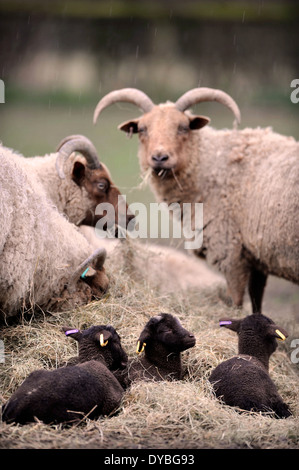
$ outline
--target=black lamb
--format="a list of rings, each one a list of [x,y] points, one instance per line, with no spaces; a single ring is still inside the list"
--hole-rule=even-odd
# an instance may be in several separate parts
[[[139,337],[137,344],[137,352],[140,357],[129,360],[126,368],[117,376],[124,387],[130,385],[133,381],[142,380],[153,380],[157,381],[166,380],[178,380],[182,378],[183,372],[181,361],[181,352],[186,350],[194,346],[196,341],[195,336],[184,328],[176,317],[167,313],[162,313],[151,318],[146,324]]]
[[[219,364],[213,371],[209,379],[213,386],[216,396],[221,399],[228,405],[237,407],[243,410],[262,412],[274,412],[276,417],[281,418],[288,418],[291,414],[290,409],[283,401],[279,394],[275,385],[269,375],[269,359],[271,355],[277,348],[277,343],[276,339],[285,340],[288,335],[286,331],[274,324],[272,320],[261,314],[253,314],[240,320],[226,319],[220,320],[220,326],[233,330],[238,333],[238,355]]]
[[[127,362],[127,355],[121,346],[120,339],[114,328],[109,326],[94,326],[82,332],[76,329],[65,329],[65,333],[73,337],[79,341],[79,351],[81,348],[81,361],[76,364],[52,370],[38,370],[31,373],[14,393],[2,409],[2,421],[24,424],[31,422],[37,419],[47,424],[54,423],[66,423],[71,424],[79,421],[87,415],[92,420],[102,415],[110,415],[119,407],[124,391],[119,383],[110,370],[117,370],[125,367]],[[92,347],[85,347],[86,344],[93,345]],[[87,340],[93,337],[92,341]],[[96,354],[97,350],[101,353]]]

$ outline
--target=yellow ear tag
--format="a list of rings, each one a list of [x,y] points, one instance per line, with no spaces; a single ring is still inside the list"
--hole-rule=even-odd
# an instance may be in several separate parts
[[[101,347],[105,347],[108,343],[108,339],[105,343],[104,341],[104,337],[103,334],[100,334],[100,343]]]
[[[286,338],[280,330],[276,329],[275,332],[279,337],[278,339],[281,341],[284,341]]]
[[[146,342],[142,343],[142,347],[140,351],[140,341],[137,342],[136,352],[137,354],[141,354],[143,352],[146,345],[146,343],[144,343]]]

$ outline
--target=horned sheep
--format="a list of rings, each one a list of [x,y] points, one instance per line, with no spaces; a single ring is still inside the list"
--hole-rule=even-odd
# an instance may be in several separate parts
[[[288,335],[286,331],[274,324],[272,320],[261,314],[253,314],[241,320],[237,320],[226,318],[220,320],[220,326],[230,329],[238,334],[238,355],[219,364],[212,372],[209,379],[215,391],[216,396],[229,405],[245,410],[259,412],[274,412],[277,417],[281,418],[285,418],[291,415],[288,405],[285,404],[279,394],[275,385],[269,375],[269,359],[271,355],[277,348],[277,343],[276,339],[284,341]]]
[[[142,91],[130,88],[112,91],[100,100],[94,112],[94,123],[105,107],[120,101],[131,102],[145,113],[140,117],[121,124],[118,128],[129,134],[139,133],[139,160],[142,173],[150,175],[150,186],[159,202],[174,203],[204,203],[203,244],[195,253],[205,257],[209,263],[216,266],[225,276],[229,293],[235,305],[242,306],[245,290],[248,285],[253,312],[261,312],[263,295],[268,275],[274,275],[298,284],[299,280],[299,143],[293,138],[280,135],[269,128],[218,130],[206,125],[211,120],[204,116],[194,115],[187,111],[191,106],[204,101],[216,101],[226,106],[235,114],[236,122],[240,122],[240,111],[234,100],[223,91],[207,88],[196,88],[185,93],[174,103],[169,102],[157,105]]]
[[[44,310],[65,308],[73,301],[77,304],[89,302],[94,294],[99,297],[108,287],[108,280],[103,265],[106,254],[105,250],[101,248],[95,251],[75,226],[71,224],[62,216],[45,195],[44,189],[37,179],[28,174],[24,169],[22,159],[14,158],[13,152],[0,146],[1,173],[0,180],[1,191],[0,212],[1,223],[0,248],[0,309],[2,317],[8,317],[29,310],[33,307],[38,307]],[[94,270],[90,269],[85,282],[79,278],[88,267],[94,263]]]
[[[38,419],[47,424],[54,423],[63,423],[74,424],[88,416],[91,420],[103,415],[110,415],[119,407],[124,391],[119,383],[112,373],[113,370],[125,367],[127,362],[127,356],[121,345],[120,337],[111,325],[100,325],[81,331],[77,329],[64,329],[66,335],[71,336],[77,340],[83,351],[81,359],[77,364],[67,367],[63,367],[53,370],[37,370],[31,373],[14,393],[3,407],[2,412],[2,421],[24,424]],[[100,350],[100,354],[96,354],[95,350]]]
[[[96,207],[103,202],[111,203],[115,210],[115,220],[111,221],[112,228],[118,220],[118,206],[121,193],[112,181],[110,173],[105,164],[99,161],[96,149],[91,141],[83,135],[70,135],[62,140],[58,146],[56,152],[43,156],[25,157],[13,151],[15,159],[22,160],[23,167],[32,175],[38,178],[44,189],[47,196],[57,208],[59,212],[64,214],[68,220],[76,225],[94,225],[102,217],[102,213],[96,214]],[[126,226],[133,216],[126,212]]]

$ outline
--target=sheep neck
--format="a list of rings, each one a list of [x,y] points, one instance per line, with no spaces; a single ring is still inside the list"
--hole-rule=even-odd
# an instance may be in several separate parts
[[[153,342],[147,345],[145,349],[145,353],[144,357],[142,361],[147,368],[154,365],[158,369],[158,373],[164,378],[169,375],[175,379],[179,379],[181,376],[181,360],[180,353],[175,353],[169,350],[159,342]]]
[[[270,354],[265,350],[265,346],[261,342],[260,338],[254,336],[250,336],[250,338],[245,338],[239,337],[239,341],[238,352],[241,355],[251,356],[259,361],[268,373],[269,367],[269,362]]]

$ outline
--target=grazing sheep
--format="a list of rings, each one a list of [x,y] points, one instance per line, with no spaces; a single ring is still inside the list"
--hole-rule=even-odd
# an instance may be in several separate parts
[[[194,346],[196,341],[194,335],[182,327],[178,319],[172,315],[167,313],[162,313],[153,317],[147,322],[138,339],[136,353],[141,354],[144,350],[144,355],[137,359],[132,359],[128,361],[127,368],[115,375],[125,388],[133,382],[139,380],[153,380],[157,381],[166,380],[181,380],[183,373],[181,362],[181,352],[186,350]]]
[[[204,227],[203,244],[196,254],[205,256],[210,264],[216,265],[226,278],[229,293],[235,305],[242,306],[246,286],[248,286],[253,312],[261,312],[263,294],[268,274],[271,274],[299,284],[299,144],[293,138],[280,135],[268,128],[264,129],[216,130],[208,126],[209,118],[202,116],[196,116],[187,111],[191,106],[204,101],[217,101],[232,110],[238,123],[240,119],[240,111],[234,100],[223,91],[206,88],[197,88],[187,92],[174,103],[168,102],[164,104],[155,105],[146,94],[136,89],[123,89],[112,92],[102,98],[95,109],[94,123],[105,107],[120,101],[132,102],[145,112],[141,117],[121,124],[118,128],[130,134],[139,133],[139,159],[142,172],[150,176],[150,185],[158,201],[164,201],[169,205],[173,203],[204,203]],[[193,227],[197,225],[194,219]]]
[[[109,326],[94,326],[84,331],[65,329],[65,334],[73,337],[79,341],[79,349],[82,353],[81,362],[75,365],[54,370],[38,370],[31,373],[14,393],[3,407],[2,412],[2,421],[24,424],[38,419],[47,424],[54,423],[75,423],[87,415],[91,420],[103,415],[108,415],[114,412],[119,407],[124,391],[119,383],[109,369],[126,367],[127,356],[121,345],[120,339],[114,328]],[[91,343],[87,341],[92,336],[93,348],[89,347]],[[95,349],[102,350],[101,354],[95,354]]]
[[[106,253],[103,248],[98,249],[93,254],[93,248],[75,226],[66,220],[46,197],[42,186],[37,179],[32,178],[24,169],[22,160],[16,159],[11,151],[0,147],[0,158],[1,166],[0,185],[1,189],[0,210],[1,229],[0,240],[0,311],[2,316],[8,317],[35,307],[45,310],[60,310],[75,304],[89,303],[94,293],[97,297],[108,288],[108,280],[103,267]],[[88,274],[84,273],[88,266],[94,264],[94,270],[90,268]],[[83,273],[85,279],[79,279]]]
[[[288,335],[283,329],[274,324],[274,322],[262,314],[253,314],[241,320],[225,319],[220,320],[220,325],[238,333],[238,355],[219,364],[213,371],[209,379],[213,386],[217,397],[221,398],[227,405],[238,407],[244,410],[265,412],[274,411],[277,417],[281,418],[285,418],[291,415],[289,408],[283,401],[268,373],[270,356],[277,349],[277,343],[276,339],[285,340]]]

